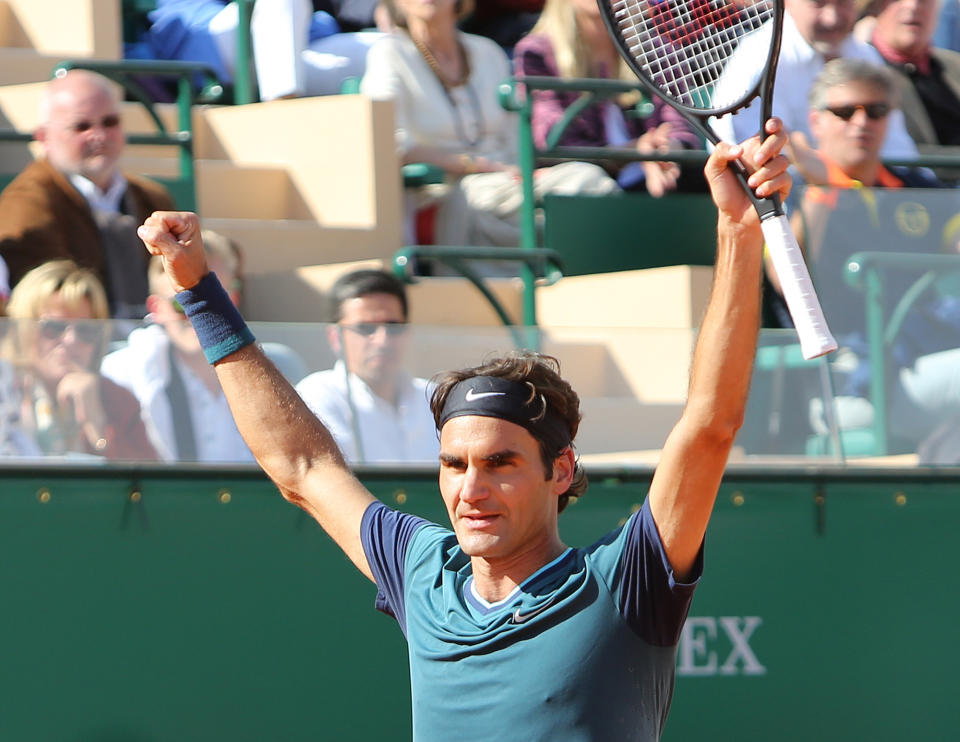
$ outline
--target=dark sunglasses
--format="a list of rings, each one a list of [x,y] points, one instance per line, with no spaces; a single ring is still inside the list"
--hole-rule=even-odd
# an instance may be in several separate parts
[[[364,337],[369,337],[377,333],[380,328],[384,329],[388,336],[398,336],[406,333],[408,329],[408,325],[403,322],[387,322],[383,323],[367,323],[345,324],[341,326],[345,329]]]
[[[868,119],[873,120],[878,120],[889,114],[891,107],[888,103],[882,102],[877,103],[859,104],[839,106],[826,106],[825,109],[842,120],[849,121],[858,110],[863,110]]]
[[[101,119],[100,123],[101,127],[106,129],[115,128],[120,125],[120,116],[117,114],[108,114]],[[70,127],[75,133],[83,133],[93,128],[97,122],[83,120],[75,123]]]
[[[51,341],[60,341],[69,329],[72,329],[76,340],[86,344],[94,344],[100,341],[102,334],[101,328],[97,325],[84,323],[80,324],[62,320],[41,320],[38,324],[41,336]]]

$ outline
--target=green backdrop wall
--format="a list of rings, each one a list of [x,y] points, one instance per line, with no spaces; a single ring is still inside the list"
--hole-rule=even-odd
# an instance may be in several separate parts
[[[206,740],[409,740],[410,719],[405,646],[397,625],[372,609],[374,590],[309,518],[283,500],[260,472],[252,469],[118,468],[6,466],[0,477],[0,740],[143,742]],[[960,471],[731,470],[725,479],[708,535],[706,568],[679,651],[677,689],[664,740],[954,740],[960,723],[956,692],[958,589],[953,562],[960,511]],[[642,501],[651,471],[593,469],[591,491],[560,518],[567,543],[585,545],[617,525]],[[360,471],[362,479],[381,500],[443,522],[433,471],[404,472]]]

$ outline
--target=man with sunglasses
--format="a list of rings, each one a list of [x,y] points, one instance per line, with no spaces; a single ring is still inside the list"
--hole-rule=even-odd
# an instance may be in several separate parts
[[[874,410],[868,396],[871,377],[863,295],[847,286],[844,276],[849,258],[857,252],[933,253],[957,250],[956,239],[945,241],[956,209],[957,198],[953,190],[934,190],[943,185],[925,170],[883,166],[880,151],[890,114],[897,106],[899,89],[889,68],[851,59],[835,59],[826,65],[811,89],[809,118],[817,149],[813,151],[803,135],[795,131],[791,138],[791,159],[808,184],[795,192],[798,203],[792,214],[794,229],[807,257],[825,313],[843,349],[837,365],[835,411],[841,431],[871,427]],[[894,375],[887,401],[890,419],[896,421],[892,445],[900,452],[914,450],[941,420],[960,409],[960,358],[955,350],[960,326],[960,302],[929,290],[915,303],[889,351]],[[923,272],[904,268],[886,275],[884,286],[884,312],[887,317]],[[829,434],[821,401],[817,398],[811,406],[811,424],[815,433]],[[787,313],[780,307],[776,313],[783,326],[790,326]],[[768,261],[767,272],[776,286],[776,274]]]
[[[403,363],[407,345],[408,315],[407,298],[404,284],[389,273],[377,270],[359,270],[342,275],[331,287],[329,294],[334,323],[327,331],[329,346],[340,357],[333,369],[312,373],[295,387],[313,413],[321,419],[333,435],[345,457],[352,463],[389,462],[435,463],[439,449],[435,426],[428,404],[428,382],[405,373]]]
[[[252,455],[238,432],[216,375],[206,361],[196,334],[176,300],[159,258],[153,258],[149,267],[150,294],[147,299],[149,324],[131,331],[125,346],[108,354],[101,363],[101,374],[130,391],[138,400],[146,428],[161,460],[213,463],[252,461]],[[203,238],[208,264],[225,286],[232,286],[237,275],[239,260],[230,239],[211,230],[204,230]],[[232,301],[239,306],[239,294],[232,289],[228,292]]]
[[[31,269],[50,260],[69,259],[94,272],[106,289],[112,317],[141,318],[145,312],[144,304],[148,292],[146,262],[135,229],[153,210],[172,207],[173,201],[162,185],[119,171],[119,160],[126,144],[116,96],[106,78],[85,70],[73,70],[48,82],[41,101],[40,123],[35,133],[44,155],[26,168],[0,195],[0,256],[9,267],[11,288]]]

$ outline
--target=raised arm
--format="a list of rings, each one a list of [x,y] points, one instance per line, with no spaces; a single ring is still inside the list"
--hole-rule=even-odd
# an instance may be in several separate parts
[[[177,292],[188,290],[188,294],[178,294],[203,342],[209,358],[226,353],[213,363],[238,428],[254,456],[285,498],[309,512],[362,572],[373,579],[360,541],[360,526],[363,513],[374,498],[350,472],[328,431],[310,411],[293,388],[244,332],[238,332],[239,314],[229,321],[232,306],[207,268],[196,214],[181,212],[155,212],[137,232],[152,254],[161,255],[168,278]],[[219,350],[214,352],[212,338],[219,342]]]
[[[779,191],[784,198],[791,188],[786,159],[778,154],[786,141],[778,120],[769,121],[765,141],[754,138],[738,148],[721,142],[709,159],[704,171],[718,210],[718,245],[712,294],[702,322],[694,354],[688,397],[684,412],[668,438],[649,493],[650,507],[667,555],[678,578],[689,575],[701,545],[731,447],[743,419],[759,328],[763,238],[756,212],[727,164],[739,156],[756,169],[748,180],[758,196],[765,197]]]

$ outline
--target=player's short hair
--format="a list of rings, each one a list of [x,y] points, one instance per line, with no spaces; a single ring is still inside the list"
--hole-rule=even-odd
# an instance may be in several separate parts
[[[582,417],[579,397],[568,382],[560,376],[560,365],[558,360],[551,356],[528,350],[521,350],[490,359],[478,366],[445,372],[432,377],[435,388],[429,404],[439,431],[445,406],[453,388],[462,381],[479,376],[495,377],[532,386],[534,395],[543,397],[548,408],[562,419],[569,434],[568,439],[572,447]],[[568,490],[559,496],[558,511],[562,512],[572,498],[580,497],[587,490],[587,477],[578,459],[575,465],[573,480]],[[555,461],[562,451],[551,448],[544,437],[530,431],[539,446],[546,479],[550,479],[553,475]]]
[[[331,287],[328,293],[329,307],[329,314],[333,322],[338,322],[342,317],[342,308],[344,303],[349,300],[375,294],[388,294],[396,297],[400,302],[404,319],[408,318],[408,305],[405,286],[401,280],[389,273],[381,270],[371,269],[360,269],[345,274],[339,277]]]
[[[392,22],[397,26],[404,29],[408,28],[405,16],[398,6],[396,0],[382,0],[382,3],[386,8]],[[464,20],[473,12],[474,6],[474,0],[456,0],[455,9],[458,20]]]
[[[827,104],[827,92],[836,86],[853,83],[859,83],[883,90],[886,98],[891,107],[896,107],[899,103],[899,91],[896,80],[893,75],[885,66],[858,59],[840,57],[827,62],[812,84],[808,97],[810,108],[816,110],[824,110]]]

